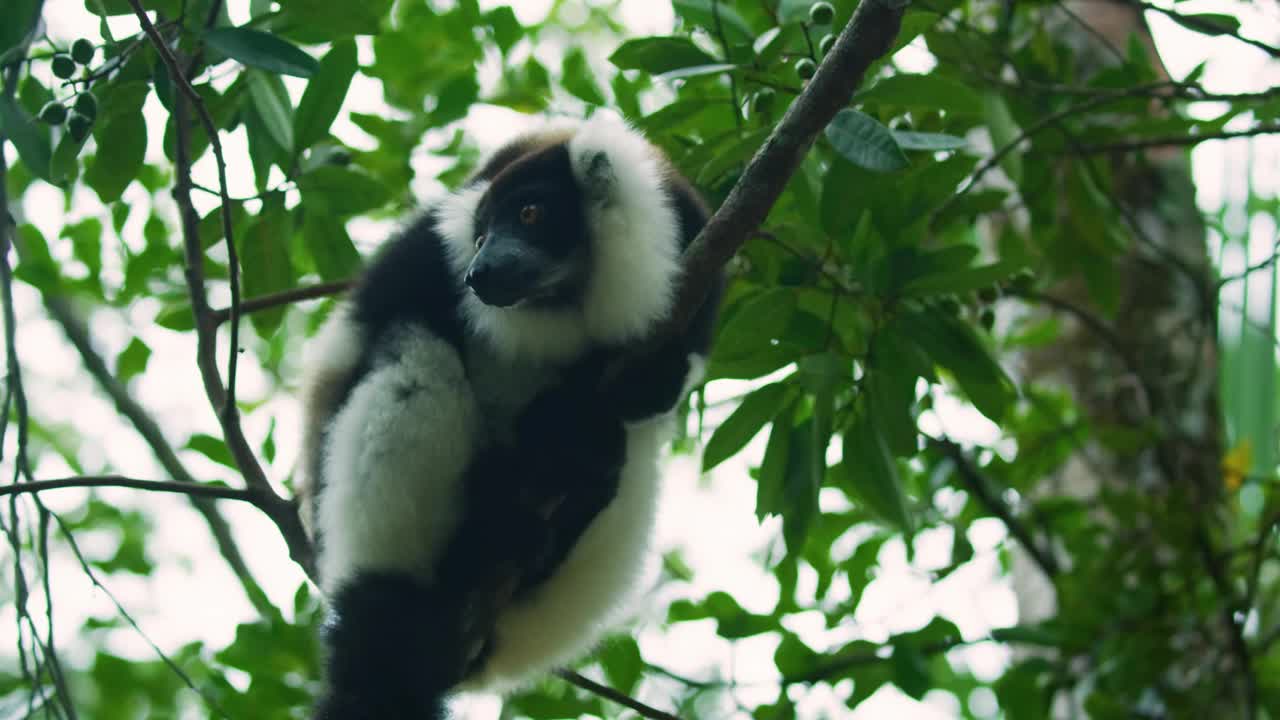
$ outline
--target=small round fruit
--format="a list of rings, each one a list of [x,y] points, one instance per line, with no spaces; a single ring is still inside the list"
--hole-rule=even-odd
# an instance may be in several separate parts
[[[817,66],[813,60],[808,58],[802,58],[795,63],[795,71],[800,78],[806,80],[812,78],[816,72]]]
[[[52,101],[43,106],[39,113],[39,118],[44,122],[51,125],[60,125],[67,120],[68,113],[67,108],[60,103]]]
[[[770,111],[773,106],[776,95],[775,91],[769,88],[765,88],[755,93],[752,103],[752,110],[756,113],[766,113]]]
[[[836,37],[834,34],[827,34],[819,41],[818,48],[820,53],[823,57],[828,54],[834,45]]]
[[[76,97],[73,106],[75,111],[92,120],[96,118],[97,110],[97,104],[96,99],[92,93],[88,92],[83,92]]]
[[[55,76],[62,79],[67,79],[73,76],[78,66],[70,56],[64,54],[54,55],[52,62],[52,70]]]
[[[67,122],[67,128],[72,138],[78,142],[84,141],[87,137],[92,126],[93,121],[89,118],[76,112],[72,112]]]
[[[816,2],[810,7],[809,14],[809,19],[812,24],[819,25],[829,25],[834,21],[835,15],[835,10],[830,2]]]
[[[81,65],[87,65],[93,60],[96,50],[95,46],[88,40],[84,38],[80,38],[75,41],[71,47],[71,56],[73,60]]]

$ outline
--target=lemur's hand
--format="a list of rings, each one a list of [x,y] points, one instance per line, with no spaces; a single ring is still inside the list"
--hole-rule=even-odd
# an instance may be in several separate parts
[[[541,460],[556,468],[606,472],[620,469],[624,461],[625,436],[620,409],[613,405],[613,398],[602,390],[601,377],[606,364],[601,356],[593,355],[569,368],[559,380],[539,393],[516,420],[515,434],[530,459]]]
[[[680,342],[671,342],[649,355],[625,358],[623,369],[607,382],[607,392],[609,402],[624,421],[636,421],[658,416],[674,409],[679,402],[690,367],[688,352]]]

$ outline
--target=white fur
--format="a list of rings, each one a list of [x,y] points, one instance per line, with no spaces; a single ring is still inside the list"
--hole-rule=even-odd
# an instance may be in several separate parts
[[[334,419],[324,462],[325,487],[319,503],[320,574],[326,592],[331,593],[358,570],[398,570],[429,581],[443,544],[456,530],[461,512],[461,481],[480,430],[479,412],[457,352],[449,344],[421,330],[405,327],[393,341],[394,359],[376,367],[356,386]]]
[[[334,414],[341,399],[340,394],[348,376],[355,369],[364,340],[358,326],[350,321],[348,306],[341,305],[334,309],[315,338],[308,343],[305,349],[301,387],[300,391],[304,424],[301,448],[301,463],[298,487],[300,502],[300,514],[305,529],[314,537],[314,505],[323,431]]]
[[[663,186],[664,171],[657,153],[637,131],[610,117],[599,114],[578,125],[568,145],[575,177],[589,198],[588,223],[593,243],[589,284],[580,308],[557,310],[521,307],[498,308],[486,305],[471,293],[465,294],[461,309],[472,330],[487,339],[497,351],[512,358],[564,361],[577,356],[591,340],[616,344],[640,338],[670,311],[679,272],[680,245],[678,217]],[[444,238],[452,268],[461,276],[475,254],[475,211],[488,188],[487,182],[477,182],[441,201],[437,228]],[[587,177],[594,158],[602,152],[608,159],[609,174],[604,183],[597,177]],[[552,131],[563,131],[567,122],[558,120]]]
[[[640,338],[669,313],[680,269],[679,219],[663,187],[664,169],[655,150],[638,132],[605,115],[597,115],[583,124],[569,143],[571,162],[580,185],[589,193],[601,178],[587,177],[594,156],[602,153],[608,158],[612,185],[588,207],[589,224],[596,242],[593,247],[595,262],[583,304],[588,333],[594,338],[618,343]]]

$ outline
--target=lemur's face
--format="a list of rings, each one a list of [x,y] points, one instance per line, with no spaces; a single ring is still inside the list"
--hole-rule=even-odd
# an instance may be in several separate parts
[[[529,305],[551,307],[573,303],[579,296],[585,284],[590,250],[582,193],[574,179],[565,147],[552,147],[521,160],[495,177],[476,212],[476,252],[465,273],[465,282],[483,303],[498,307]]]

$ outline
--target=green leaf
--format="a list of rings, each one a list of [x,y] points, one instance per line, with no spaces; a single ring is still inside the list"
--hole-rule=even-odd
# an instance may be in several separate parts
[[[256,72],[248,72],[246,80],[252,105],[267,132],[275,143],[287,154],[292,153],[295,142],[293,128],[294,114],[287,90],[279,76]],[[263,184],[260,177],[259,185]]]
[[[764,386],[750,393],[724,422],[718,426],[709,439],[703,454],[703,472],[708,471],[741,450],[764,426],[779,410],[786,396],[787,386],[780,382]]]
[[[888,536],[881,534],[860,542],[853,555],[844,566],[850,590],[850,598],[847,605],[851,611],[856,611],[863,593],[873,579],[873,569],[877,566],[879,553],[884,544],[888,540]]]
[[[877,423],[868,417],[868,413],[865,409],[857,415],[853,424],[844,432],[842,461],[837,472],[842,484],[854,498],[860,499],[873,512],[909,536],[914,532],[913,518],[908,511],[907,503],[897,465],[891,455]]]
[[[35,226],[29,223],[24,223],[17,228],[17,248],[18,262],[14,272],[14,276],[35,287],[45,289],[55,289],[61,281],[59,269],[50,252],[45,238]]]
[[[992,140],[995,152],[999,152],[1013,143],[1020,137],[1021,131],[1004,99],[996,93],[987,93],[984,97],[984,115]],[[1016,151],[1005,152],[998,164],[1015,183],[1020,183],[1023,175],[1022,159],[1021,154]]]
[[[687,67],[714,64],[716,60],[696,46],[691,40],[681,37],[645,37],[630,40],[622,44],[609,58],[614,65],[623,70],[636,69],[655,75]]]
[[[999,422],[1015,398],[1016,392],[1010,379],[993,359],[972,330],[958,319],[944,313],[916,311],[904,314],[902,330],[939,365],[948,369],[977,409],[993,421]]]
[[[644,661],[635,639],[626,635],[618,635],[607,640],[598,652],[597,656],[609,681],[610,686],[626,694],[631,694],[642,677],[644,669]]]
[[[97,145],[97,153],[89,163],[83,180],[96,192],[103,203],[112,203],[119,199],[125,189],[140,173],[144,161],[147,139],[146,123],[140,110],[129,113],[111,114],[105,122],[100,118],[95,125],[93,134]]]
[[[117,357],[116,364],[116,375],[120,381],[126,382],[144,372],[151,354],[151,348],[139,339],[135,337]]]
[[[911,411],[915,400],[915,390],[917,375],[909,370],[908,365],[876,348],[871,370],[865,377],[866,392],[872,415],[878,419],[878,423],[891,455],[898,457],[911,457],[918,451],[917,428]]]
[[[214,462],[233,469],[237,467],[229,449],[222,439],[206,434],[195,434],[190,437],[183,448],[198,452]]]
[[[775,665],[778,671],[785,677],[798,677],[803,676],[814,669],[823,657],[804,644],[799,638],[789,632],[785,632],[774,656]]]
[[[735,70],[738,66],[726,63],[712,63],[714,64],[692,66],[683,68],[660,74],[656,77],[661,80],[666,81],[724,73],[730,71]]]
[[[302,202],[305,208],[340,217],[362,213],[382,206],[389,198],[389,193],[385,186],[369,174],[351,167],[325,166],[307,172],[299,178],[298,184],[302,194]]]
[[[52,151],[48,128],[38,123],[8,94],[0,94],[0,136],[9,139],[14,145],[22,162],[32,174],[43,179],[50,179],[50,163]]]
[[[822,227],[829,235],[838,236],[847,235],[864,211],[864,204],[858,201],[860,189],[866,181],[872,177],[867,170],[837,156],[832,160],[823,179],[820,206]]]
[[[769,288],[743,301],[726,321],[718,336],[712,355],[717,358],[736,358],[749,355],[769,347],[771,342],[782,334],[795,310],[796,299],[793,293],[785,288]]]
[[[723,31],[725,38],[731,42],[750,42],[753,36],[750,25],[746,21],[729,3],[722,0],[672,0],[672,7],[679,16],[694,24],[698,25],[714,34],[718,28]]]
[[[896,171],[907,167],[909,163],[888,128],[872,117],[856,110],[846,109],[839,112],[827,127],[825,133],[832,145],[844,158],[861,167],[880,172]]]
[[[50,177],[55,182],[62,183],[74,180],[79,174],[79,156],[87,140],[87,136],[81,140],[76,140],[71,133],[64,133],[52,155],[50,166]]]
[[[274,35],[263,31],[241,27],[213,29],[204,33],[203,38],[207,45],[247,66],[259,68],[272,73],[308,78],[315,74],[319,66],[316,60],[294,45]]]
[[[894,673],[894,683],[909,696],[919,701],[932,686],[930,674],[926,658],[912,643],[900,642],[894,642],[891,660]]]
[[[90,12],[96,15],[105,16],[134,15],[134,11],[128,0],[84,0],[84,7]],[[181,8],[181,0],[148,0],[143,6],[150,10],[156,10],[172,17],[177,15]]]
[[[1051,694],[1046,687],[1046,673],[1042,672],[1044,660],[1036,658],[1022,662],[1006,671],[995,684],[995,690],[1005,717],[1011,720],[1043,720],[1049,717],[1049,707]]]
[[[942,16],[937,12],[921,10],[908,10],[903,16],[900,29],[895,39],[893,47],[884,57],[892,57],[896,52],[904,47],[921,34],[933,27]]]
[[[785,507],[785,488],[786,474],[792,436],[792,409],[789,403],[774,417],[763,459],[759,469],[758,480],[756,514],[759,519],[764,519],[767,515],[781,514]]]
[[[352,277],[361,264],[361,258],[346,230],[343,221],[338,218],[319,211],[307,210],[303,224],[303,235],[304,243],[314,262],[319,275],[326,281],[342,280]]]
[[[193,312],[190,304],[185,302],[166,306],[156,315],[154,322],[161,327],[178,332],[184,332],[192,330],[195,326]]]
[[[91,217],[63,228],[63,235],[72,239],[73,254],[76,258],[85,264],[88,269],[90,277],[95,278],[99,276],[102,268],[102,223],[98,218]]]
[[[918,278],[907,284],[902,294],[907,297],[915,297],[950,293],[961,294],[992,286],[1009,278],[1025,267],[1022,262],[1000,261],[992,264],[956,270],[952,269]]]
[[[373,34],[378,32],[384,19],[388,17],[394,0],[362,0],[358,2],[334,2],[330,0],[279,0],[283,19],[294,22],[304,27],[321,32],[328,37],[344,37],[357,34]]]
[[[947,134],[890,130],[891,134],[899,146],[904,150],[933,151],[946,151],[955,150],[967,147],[968,143],[965,139]]]
[[[931,109],[944,110],[951,114],[979,116],[983,111],[983,103],[980,95],[966,85],[950,78],[937,74],[922,75],[901,73],[888,76],[882,79],[872,87],[857,94],[854,102],[880,104],[911,109]]]
[[[511,7],[506,5],[497,7],[486,14],[485,18],[488,22],[495,42],[505,56],[524,34],[524,30]]]
[[[344,40],[335,43],[319,64],[317,72],[308,83],[293,118],[293,145],[296,153],[327,137],[329,129],[340,110],[358,66],[355,44],[353,40]]]
[[[289,254],[289,240],[292,230],[290,218],[284,209],[281,200],[271,198],[265,205],[257,220],[239,240],[239,258],[242,271],[245,297],[261,296],[286,290],[294,285],[296,278]],[[284,307],[251,314],[250,318],[258,332],[265,337],[273,333],[283,319]]]
[[[5,22],[0,23],[0,66],[6,66],[16,59],[20,51],[19,47],[24,44],[37,22],[41,0],[10,0],[9,9],[5,10]],[[15,57],[7,57],[10,51],[14,51]]]
[[[752,636],[771,631],[776,629],[776,623],[770,616],[751,613],[742,608],[734,597],[722,591],[716,591],[709,594],[703,603],[704,616],[715,618],[717,625],[717,634],[727,639],[738,639]]]
[[[802,555],[811,526],[818,513],[818,497],[825,468],[822,451],[825,447],[826,436],[819,439],[814,418],[810,417],[793,428],[787,458],[783,494],[783,536],[789,554],[795,557]]]
[[[1241,22],[1236,16],[1220,13],[1202,13],[1185,15],[1178,13],[1170,13],[1166,16],[1186,28],[1199,33],[1212,36],[1231,34],[1238,34],[1241,27]]]
[[[562,84],[567,91],[590,105],[604,105],[606,100],[595,78],[595,74],[592,70],[582,49],[575,46],[569,50],[564,59],[563,64]]]

